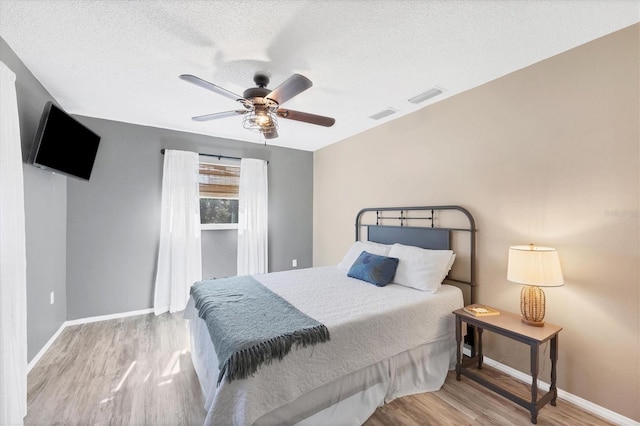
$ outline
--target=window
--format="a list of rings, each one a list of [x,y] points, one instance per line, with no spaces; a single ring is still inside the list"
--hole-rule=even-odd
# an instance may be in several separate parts
[[[223,164],[214,164],[201,162],[199,166],[199,184],[201,224],[203,230],[218,229],[237,229],[238,217],[238,196],[240,172],[240,166]]]

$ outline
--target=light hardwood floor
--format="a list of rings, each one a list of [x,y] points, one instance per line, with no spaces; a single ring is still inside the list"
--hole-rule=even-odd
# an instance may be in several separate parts
[[[203,425],[205,414],[199,384],[190,359],[188,329],[180,314],[166,314],[158,316],[151,314],[67,327],[28,375],[28,413],[24,425]],[[378,409],[364,425],[369,426],[425,425],[530,425],[528,411],[464,378],[459,383],[450,372],[443,388],[439,391],[400,398]],[[610,424],[560,399],[557,407],[545,406],[538,415],[538,425],[606,425]],[[526,393],[526,386],[488,367],[485,371],[513,389]]]

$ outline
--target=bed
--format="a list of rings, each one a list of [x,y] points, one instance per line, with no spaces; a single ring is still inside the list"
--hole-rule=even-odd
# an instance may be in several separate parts
[[[459,206],[432,206],[434,207],[366,208],[357,213],[355,241],[338,265],[254,275],[252,278],[309,317],[327,327],[331,340],[293,348],[282,359],[260,365],[250,377],[235,380],[220,376],[219,360],[208,326],[199,315],[195,299],[191,297],[184,314],[190,325],[192,359],[205,400],[206,417],[204,425],[321,424],[360,425],[380,406],[402,396],[440,389],[449,370],[454,369],[456,352],[454,317],[450,312],[475,301],[475,224],[470,212]],[[406,280],[407,267],[414,259],[406,254],[453,254],[436,289],[418,289],[394,283],[381,286],[350,276],[363,251],[385,260],[399,258],[394,280]],[[464,341],[472,346],[471,335]],[[206,283],[196,283],[202,288]]]

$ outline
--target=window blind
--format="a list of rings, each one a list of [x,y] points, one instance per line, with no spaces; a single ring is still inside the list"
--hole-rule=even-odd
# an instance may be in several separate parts
[[[199,163],[199,185],[200,197],[213,198],[238,198],[240,171],[240,167],[236,166],[204,163]]]

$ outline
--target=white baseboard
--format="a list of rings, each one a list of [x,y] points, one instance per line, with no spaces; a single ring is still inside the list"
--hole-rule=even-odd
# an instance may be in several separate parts
[[[83,324],[121,318],[146,314],[155,312],[153,308],[146,309],[127,312],[107,315],[90,317],[73,320],[69,320],[64,323],[65,327],[67,326]]]
[[[27,374],[28,374],[54,342],[65,328],[69,326],[77,325],[120,318],[141,315],[155,312],[153,308],[140,310],[101,316],[89,317],[80,319],[65,321],[30,362],[27,364]]]
[[[613,423],[619,425],[629,426],[640,425],[640,423],[636,421],[586,400],[561,389],[558,389],[558,397],[579,407],[595,415]],[[526,383],[532,383],[531,376],[503,364],[488,357],[484,357],[483,362],[492,367]],[[550,387],[548,383],[538,380],[538,388],[546,393]]]
[[[41,349],[27,365],[27,375],[37,363],[58,337],[66,326],[66,323],[63,323],[50,339],[46,343]]]

